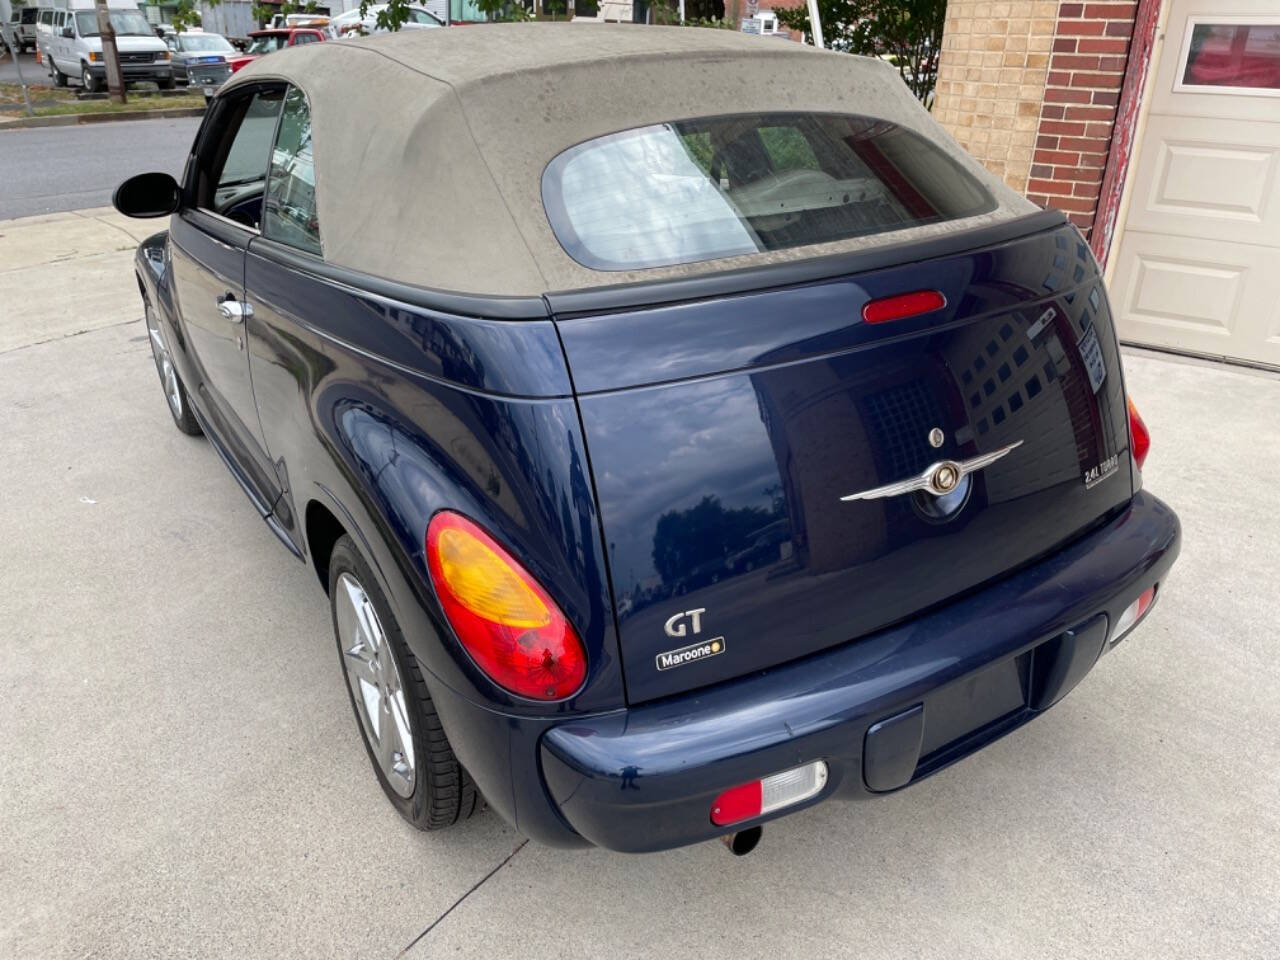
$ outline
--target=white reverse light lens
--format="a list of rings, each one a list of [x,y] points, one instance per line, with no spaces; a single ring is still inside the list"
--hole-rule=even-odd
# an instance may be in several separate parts
[[[822,760],[761,779],[762,796],[761,811],[762,815],[806,800],[818,794],[826,784],[828,774],[827,765]]]
[[[1153,604],[1156,592],[1156,587],[1152,586],[1145,591],[1131,604],[1126,608],[1117,621],[1113,630],[1110,642],[1114,644],[1124,637],[1139,621],[1147,612]]]

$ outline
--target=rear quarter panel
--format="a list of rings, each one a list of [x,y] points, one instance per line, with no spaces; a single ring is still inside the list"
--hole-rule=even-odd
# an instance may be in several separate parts
[[[318,503],[334,514],[372,565],[424,676],[455,751],[494,808],[526,833],[563,846],[579,841],[555,819],[547,803],[519,805],[518,799],[544,790],[529,737],[563,717],[622,707],[622,675],[586,451],[559,344],[549,320],[486,320],[452,315],[379,297],[282,265],[263,254],[256,240],[246,261],[246,288],[256,313],[249,325],[252,376],[265,436],[285,488],[277,512],[305,550],[307,508]],[[513,697],[486,679],[458,643],[440,612],[425,569],[424,536],[430,516],[443,507],[459,511],[482,523],[542,583],[579,632],[590,658],[588,680],[576,697],[552,705]]]
[[[437,681],[473,700],[517,712],[560,714],[620,706],[621,684],[603,554],[584,446],[559,344],[548,320],[488,320],[451,315],[386,299],[281,265],[260,254],[256,240],[246,262],[246,288],[256,310],[250,325],[251,368],[264,434],[282,480],[293,535],[305,545],[307,505],[320,502],[348,528],[386,582],[388,597],[416,655]],[[582,635],[591,663],[587,685],[577,697],[557,705],[533,704],[499,690],[478,671],[444,625],[425,569],[424,534],[431,515],[443,508],[461,511],[487,527],[542,582]]]

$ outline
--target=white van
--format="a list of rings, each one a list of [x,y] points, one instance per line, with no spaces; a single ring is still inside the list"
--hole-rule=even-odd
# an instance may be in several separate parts
[[[65,86],[69,78],[78,78],[85,88],[91,91],[102,90],[105,84],[106,73],[96,11],[91,0],[69,0],[56,5],[48,34],[42,34],[44,54],[54,85]],[[108,0],[110,20],[114,29],[122,74],[125,81],[152,80],[162,89],[171,89],[174,85],[169,49],[131,0]]]

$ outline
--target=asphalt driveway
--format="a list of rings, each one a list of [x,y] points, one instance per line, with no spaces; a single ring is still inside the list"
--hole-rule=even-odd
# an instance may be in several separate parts
[[[150,229],[111,216],[0,222],[0,732],[0,957],[434,957],[601,957],[1274,958],[1280,955],[1280,659],[1274,634],[1280,614],[1280,522],[1273,479],[1280,474],[1280,377],[1130,353],[1126,379],[1154,435],[1145,484],[1180,511],[1184,553],[1149,620],[1051,713],[972,758],[901,794],[857,806],[833,802],[770,825],[756,854],[734,860],[717,843],[645,857],[551,851],[524,841],[491,812],[441,835],[413,833],[386,803],[371,773],[347,702],[323,596],[313,573],[281,549],[205,442],[180,435],[170,423],[149,352],[125,248]]]

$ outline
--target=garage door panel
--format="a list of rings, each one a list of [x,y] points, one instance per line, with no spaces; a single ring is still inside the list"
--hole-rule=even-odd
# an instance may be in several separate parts
[[[1217,356],[1239,356],[1280,365],[1280,252],[1262,247],[1133,231],[1127,231],[1118,256],[1114,297],[1121,339]]]
[[[1248,271],[1247,266],[1232,264],[1212,265],[1151,255],[1138,255],[1135,259],[1136,278],[1131,288],[1132,294],[1126,305],[1128,312],[1138,320],[1193,327],[1209,334],[1229,336]]]
[[[1168,7],[1164,30],[1157,41],[1147,95],[1149,105],[1128,178],[1126,216],[1112,255],[1111,288],[1120,335],[1128,342],[1280,366],[1280,0],[1164,0]]]
[[[1134,229],[1253,243],[1274,243],[1280,236],[1280,202],[1277,188],[1280,175],[1280,124],[1260,124],[1152,116],[1149,123],[1135,183],[1150,186],[1130,212],[1129,226]]]

